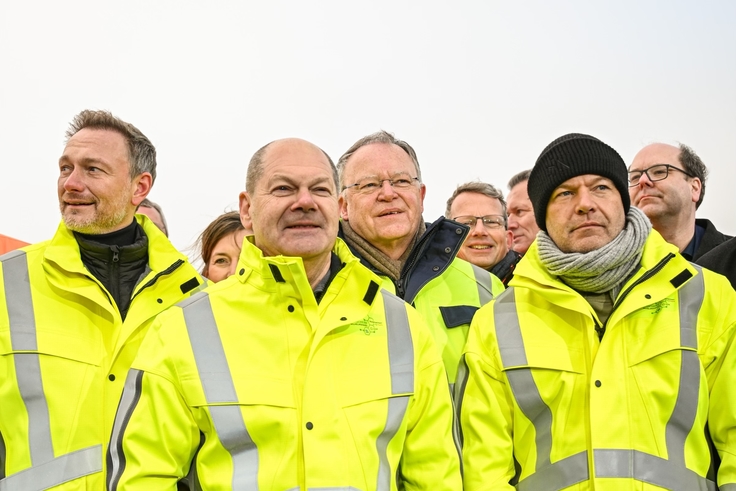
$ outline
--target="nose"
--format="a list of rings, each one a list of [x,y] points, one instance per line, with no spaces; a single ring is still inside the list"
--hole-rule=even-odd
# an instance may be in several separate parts
[[[644,171],[640,177],[637,187],[641,187],[645,186],[648,187],[652,187],[653,183],[646,172],[645,173]]]
[[[389,201],[393,200],[396,195],[395,191],[389,179],[381,181],[378,197],[378,199],[382,200]]]
[[[470,233],[477,236],[482,235],[488,235],[488,232],[481,219],[476,218],[475,223],[471,228]]]
[[[70,173],[65,176],[60,177],[61,181],[62,181],[64,190],[68,192],[78,192],[84,190],[84,183],[80,176],[80,171],[75,167]]]
[[[518,227],[518,223],[516,218],[513,214],[509,214],[507,220],[507,224],[508,230],[514,230]]]
[[[576,209],[578,214],[586,214],[594,210],[595,206],[595,202],[590,192],[586,189],[582,189],[577,195],[578,201],[577,199]]]
[[[308,188],[305,187],[298,190],[291,208],[295,210],[301,209],[303,211],[310,211],[316,209],[316,204],[314,198],[312,194]]]

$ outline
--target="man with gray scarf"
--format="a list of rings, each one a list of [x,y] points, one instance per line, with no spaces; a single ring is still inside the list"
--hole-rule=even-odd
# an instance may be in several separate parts
[[[456,385],[466,491],[480,489],[537,491],[592,488],[599,490],[641,489],[700,490],[711,489],[736,490],[736,349],[731,349],[736,328],[736,294],[723,277],[689,263],[655,231],[642,211],[630,206],[626,165],[614,149],[592,136],[571,133],[553,141],[540,155],[529,178],[529,193],[541,232],[518,266],[507,290],[475,314],[462,360]]]

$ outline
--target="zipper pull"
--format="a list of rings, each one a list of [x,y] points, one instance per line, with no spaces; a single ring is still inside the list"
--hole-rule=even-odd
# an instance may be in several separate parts
[[[113,252],[113,257],[112,259],[113,263],[120,261],[119,260],[119,251],[117,247],[115,246],[112,248]]]
[[[601,326],[598,325],[597,321],[593,321],[595,322],[595,330],[598,335],[599,339],[599,341],[602,341],[602,337],[604,336],[606,328],[605,325]]]

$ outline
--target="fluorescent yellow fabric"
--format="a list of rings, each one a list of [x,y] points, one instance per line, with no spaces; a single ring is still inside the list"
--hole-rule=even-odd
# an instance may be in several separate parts
[[[452,436],[453,410],[442,363],[435,345],[418,314],[406,304],[377,288],[381,279],[362,266],[339,239],[334,251],[345,264],[331,282],[320,303],[316,303],[300,258],[263,257],[261,251],[246,240],[235,276],[206,289],[197,297],[160,315],[143,346],[131,372],[131,390],[126,389],[118,416],[121,437],[112,445],[121,451],[112,456],[113,490],[174,490],[176,481],[186,474],[202,433],[205,439],[196,459],[198,477],[204,489],[256,489],[261,491],[294,489],[419,490],[461,490],[460,458]],[[413,352],[413,363],[401,369],[413,372],[413,381],[405,392],[394,393],[390,371],[383,295],[389,295],[409,319],[411,343],[401,349],[402,354]],[[198,368],[199,341],[193,342],[189,329],[197,336],[204,324],[190,325],[194,302],[210,302],[216,325],[215,335],[207,338],[219,337],[229,373],[203,373]],[[255,447],[248,447],[248,438],[229,444],[243,451],[237,463],[228,451],[215,412],[235,408],[235,426],[243,425]],[[387,442],[379,438],[387,424],[390,406],[409,401],[395,435]],[[237,400],[212,399],[200,377],[219,388],[231,376]],[[385,475],[380,475],[381,445],[385,445]],[[217,372],[215,365],[207,363],[207,370]],[[373,283],[375,296],[366,295]]]
[[[543,270],[534,243],[517,268],[509,289],[474,316],[457,390],[463,443],[465,490],[511,490],[510,480],[516,475],[515,460],[521,467],[519,489],[613,490],[651,491],[665,488],[651,483],[671,480],[673,489],[700,489],[685,484],[684,477],[703,483],[711,462],[704,431],[706,420],[721,459],[718,485],[736,482],[736,351],[731,349],[736,325],[736,294],[724,278],[707,270],[697,271],[654,231],[645,245],[641,269],[626,283],[609,318],[601,342],[594,329],[599,322],[593,310],[580,295]],[[579,482],[555,488],[556,477],[539,483],[533,480],[564,460],[568,471],[578,465],[588,474]],[[690,321],[679,314],[689,309],[682,301],[687,284],[701,280],[705,293],[698,311],[693,309],[693,331],[680,332]],[[681,400],[677,400],[687,360],[694,360],[694,383],[685,384]],[[692,410],[692,420],[678,429],[668,422]],[[530,404],[530,386],[516,383],[520,380],[532,383],[542,401]],[[657,471],[684,454],[684,465],[671,467],[669,474]],[[511,338],[516,316],[522,340],[516,346]],[[550,433],[545,436],[541,430],[548,415]],[[678,278],[693,276],[680,286]],[[535,411],[522,412],[522,407],[534,407]],[[552,443],[546,449],[539,446],[544,441]],[[640,477],[652,473],[647,483]],[[629,474],[639,477],[614,477]]]
[[[455,257],[441,274],[432,278],[427,284],[423,286],[411,301],[412,305],[421,313],[442,353],[443,360],[450,382],[454,384],[457,374],[457,368],[467,337],[472,316],[467,317],[468,323],[448,328],[442,315],[441,307],[466,306],[479,308],[489,300],[481,297],[479,290],[487,290],[477,280],[476,274],[485,275],[485,283],[491,285],[491,295],[496,296],[505,290],[504,285],[496,276],[461,259]],[[395,294],[395,285],[391,279],[384,276],[382,286]]]
[[[148,218],[137,217],[149,239],[149,271],[137,286],[125,323],[101,284],[87,272],[81,260],[77,242],[62,222],[52,240],[25,247],[28,282],[7,285],[3,274],[8,265],[0,262],[0,431],[6,450],[4,474],[8,476],[5,489],[32,489],[26,485],[37,481],[31,474],[47,462],[31,462],[32,456],[29,446],[29,431],[50,434],[54,458],[97,446],[95,458],[101,465],[126,375],[147,329],[157,314],[184,298],[181,285],[195,278],[197,284],[202,282],[198,273]],[[24,366],[31,356],[38,360],[42,385],[40,389],[47,402],[33,407],[47,406],[49,427],[44,429],[29,418],[28,401],[22,397],[18,384],[17,366]],[[36,336],[29,341],[37,344],[37,349],[30,353],[12,348],[33,332],[33,325],[10,326],[9,301],[23,287],[31,294]],[[104,490],[104,471],[95,473],[74,479],[55,489],[72,490]],[[11,485],[15,474],[25,470],[28,479],[23,486]],[[40,470],[35,474],[42,474],[53,481],[55,471]]]

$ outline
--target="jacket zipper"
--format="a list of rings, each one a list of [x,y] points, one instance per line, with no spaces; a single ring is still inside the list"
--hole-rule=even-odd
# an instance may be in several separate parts
[[[661,260],[655,267],[649,270],[633,283],[619,296],[612,309],[608,317],[601,328],[594,319],[596,325],[595,329],[601,341],[607,327],[608,320],[612,317],[613,313],[620,305],[625,298],[633,289],[635,287],[653,276],[661,270],[671,259],[675,257],[675,253],[669,253],[666,257]]]

